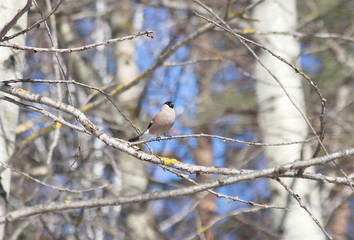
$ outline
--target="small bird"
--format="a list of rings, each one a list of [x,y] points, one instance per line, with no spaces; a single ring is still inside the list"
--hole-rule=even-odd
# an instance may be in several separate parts
[[[175,118],[174,103],[170,101],[168,101],[164,103],[164,104],[161,108],[160,112],[156,115],[153,118],[149,124],[146,130],[139,135],[135,137],[128,140],[129,142],[133,142],[138,140],[144,135],[154,135],[158,137],[164,135],[170,130],[173,125],[175,121]]]

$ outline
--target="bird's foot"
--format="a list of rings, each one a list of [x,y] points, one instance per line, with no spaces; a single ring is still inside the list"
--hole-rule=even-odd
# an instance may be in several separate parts
[[[172,140],[172,136],[168,134],[163,135],[167,138],[170,138],[167,140]]]

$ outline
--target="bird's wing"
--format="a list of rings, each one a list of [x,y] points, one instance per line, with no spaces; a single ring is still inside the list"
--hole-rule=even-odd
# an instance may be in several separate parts
[[[154,121],[154,117],[150,122],[146,130],[150,129],[150,128],[152,125]]]

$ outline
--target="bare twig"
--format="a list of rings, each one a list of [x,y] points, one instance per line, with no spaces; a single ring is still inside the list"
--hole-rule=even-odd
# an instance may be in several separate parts
[[[327,237],[332,240],[333,239],[327,232],[317,219],[305,205],[302,201],[300,196],[297,194],[284,183],[281,179],[277,178],[276,177],[276,181],[278,181],[290,194],[299,204],[299,206],[305,210],[310,216],[313,220]]]
[[[273,205],[261,204],[251,201],[243,200],[236,196],[231,196],[223,194],[221,194],[213,190],[209,189],[207,189],[208,192],[214,195],[219,198],[224,198],[230,200],[239,202],[247,204],[251,206],[267,209],[273,208],[274,209],[285,209],[287,208],[279,206]],[[177,176],[182,178],[190,182],[195,185],[200,185],[195,180],[191,179],[188,175],[178,172],[175,170],[170,168],[170,167],[163,165],[158,165],[161,167],[166,170],[171,172]]]
[[[153,38],[153,31],[145,31],[143,32],[139,32],[135,34],[123,37],[120,37],[103,41],[103,42],[96,43],[82,46],[81,47],[64,49],[50,48],[40,48],[36,47],[20,46],[15,44],[7,43],[0,43],[0,47],[7,47],[12,48],[18,50],[28,50],[36,52],[40,52],[55,53],[55,52],[60,53],[69,53],[83,51],[100,46],[108,45],[109,44],[133,39],[144,35],[150,38]]]
[[[129,122],[130,124],[135,130],[138,129],[136,125],[128,118],[118,106],[112,98],[110,94],[99,88],[82,83],[78,82],[74,80],[59,80],[39,79],[13,79],[9,80],[1,80],[0,82],[4,84],[17,83],[17,82],[28,83],[37,83],[62,84],[71,84],[86,88],[92,90],[96,91],[104,95],[112,104],[122,116],[125,120]],[[90,108],[86,105],[83,109],[84,111]]]
[[[50,25],[51,23],[51,31],[47,23],[47,21],[44,21],[45,28],[50,41],[51,46],[52,48],[56,48],[58,47],[58,43],[56,25],[56,20],[55,18],[51,18]],[[65,70],[63,65],[60,60],[62,59],[59,53],[55,53],[52,57],[54,61],[54,67],[55,77],[57,78],[64,77],[62,78],[67,78],[67,74]],[[46,161],[47,164],[50,164],[53,154],[54,150],[58,144],[59,141],[61,128],[57,126],[55,126],[54,135],[50,144],[48,150]],[[56,89],[59,99],[62,99],[63,94],[61,85],[59,85]],[[36,0],[33,0],[36,6],[41,17],[44,18],[44,17]],[[51,9],[51,3],[47,0],[46,3],[49,9],[50,7]],[[70,93],[69,95],[69,102],[72,106],[73,105]],[[59,117],[62,117],[62,112],[58,112]]]
[[[166,67],[173,66],[181,66],[194,64],[203,62],[216,61],[220,61],[225,60],[221,57],[212,57],[214,58],[209,58],[193,60],[182,62],[165,62],[164,61],[163,66],[168,66]]]
[[[74,193],[82,193],[96,190],[105,188],[111,184],[108,183],[98,187],[94,187],[86,189],[80,190],[75,190],[59,187],[48,184],[41,181],[40,180],[33,177],[28,174],[10,166],[4,162],[0,161],[0,164],[5,168],[7,168],[14,172],[15,172],[25,177],[26,178],[31,180],[39,184],[49,188],[63,192]]]
[[[198,134],[177,135],[173,136],[163,137],[161,137],[133,142],[129,143],[131,146],[136,145],[142,144],[144,143],[158,141],[175,139],[194,138],[206,137],[207,138],[219,139],[223,141],[224,142],[232,142],[239,143],[251,146],[282,146],[287,145],[302,144],[313,140],[317,138],[315,137],[314,137],[301,141],[288,142],[276,143],[270,143],[252,142],[240,140],[235,139],[221,136],[208,134],[200,133]]]
[[[52,10],[52,11],[48,13],[45,17],[35,23],[29,27],[10,36],[6,36],[3,38],[1,39],[0,37],[0,42],[5,41],[7,41],[14,38],[31,30],[34,28],[36,28],[43,22],[47,19],[53,14],[55,13],[63,1],[64,0],[59,0],[57,4]]]
[[[15,16],[6,24],[0,32],[0,39],[4,39],[3,38],[6,34],[17,22],[20,17],[28,11],[31,6],[32,2],[32,0],[27,0],[27,2],[25,6],[17,12]]]
[[[178,189],[156,192],[145,193],[136,195],[119,197],[114,199],[95,199],[76,201],[70,201],[63,203],[59,202],[54,204],[53,203],[45,204],[38,205],[30,207],[26,207],[21,209],[10,212],[3,216],[0,216],[0,224],[10,221],[10,222],[21,218],[42,214],[50,212],[73,209],[82,208],[89,208],[105,206],[116,206],[131,203],[148,201],[188,195],[206,190],[207,189],[218,186],[223,185],[223,182],[215,181],[211,183],[207,183],[195,186],[185,187]]]
[[[234,210],[226,214],[215,218],[211,220],[210,221],[206,226],[203,226],[203,231],[199,230],[199,231],[190,235],[183,239],[187,240],[191,240],[195,239],[203,232],[209,229],[215,225],[220,221],[226,218],[233,216],[239,215],[239,214],[255,212],[262,210],[262,208],[258,207],[251,207],[253,208],[243,209],[239,210],[241,209]]]
[[[343,35],[335,33],[312,33],[294,32],[274,31],[256,31],[252,29],[242,30],[238,29],[234,29],[233,31],[239,33],[237,34],[254,35],[286,35],[295,37],[300,38],[308,38],[329,39],[335,39],[345,41],[354,42],[354,37],[348,36]]]

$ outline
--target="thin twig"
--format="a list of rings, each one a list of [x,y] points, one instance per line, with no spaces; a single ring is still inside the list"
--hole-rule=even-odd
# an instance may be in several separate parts
[[[47,21],[44,21],[44,25],[52,48],[54,48],[58,47],[58,43],[56,26],[56,22],[55,18],[51,18],[50,22],[52,31],[52,33],[47,23]],[[55,149],[59,142],[61,128],[57,126],[55,126],[54,135],[52,140],[49,146],[46,161],[47,164],[50,164]],[[55,76],[57,79],[61,77],[65,78],[66,80],[67,76],[65,69],[64,71],[64,66],[62,65],[60,61],[61,57],[58,53],[54,53],[54,56],[52,56],[54,63],[54,68]],[[58,96],[59,99],[62,99],[62,94],[63,96],[61,84],[56,89]],[[38,12],[42,18],[43,19],[44,17],[38,4],[36,0],[33,0],[35,5],[36,5]],[[48,5],[48,8],[51,8],[51,4],[49,0],[46,0],[46,4]],[[72,106],[73,104],[70,93],[69,94],[69,102]],[[59,111],[58,114],[61,119],[62,116],[62,112]]]
[[[46,16],[30,26],[30,27],[27,28],[14,34],[9,36],[5,36],[4,38],[0,39],[0,42],[5,41],[7,41],[25,33],[26,33],[31,30],[38,27],[38,26],[52,15],[56,12],[61,4],[62,4],[63,0],[59,0],[57,4],[52,10],[52,11],[47,14]]]
[[[233,31],[239,33],[237,34],[254,35],[284,35],[291,36],[299,38],[308,38],[329,39],[335,39],[345,41],[354,42],[354,37],[333,33],[311,33],[295,32],[275,31],[256,31],[252,29],[243,30],[243,31],[239,29],[234,29]]]
[[[171,67],[169,66],[182,66],[194,64],[204,62],[217,61],[221,61],[225,60],[221,57],[211,57],[213,58],[208,58],[202,59],[192,60],[181,62],[165,62],[164,61],[163,66]]]
[[[128,116],[125,115],[112,98],[110,94],[103,90],[99,88],[82,83],[78,82],[74,80],[59,80],[39,79],[12,79],[10,80],[1,80],[0,83],[7,84],[20,82],[27,83],[39,83],[60,84],[71,84],[86,88],[92,90],[96,91],[104,95],[112,104],[122,116],[125,120],[129,122],[132,127],[136,130],[138,129],[136,125],[130,120]],[[83,109],[84,111],[88,109],[87,104]]]
[[[5,168],[7,168],[14,172],[15,172],[25,177],[26,178],[31,180],[39,184],[49,188],[63,192],[74,193],[82,193],[97,190],[105,188],[111,184],[108,183],[98,187],[96,187],[80,190],[73,190],[71,189],[54,186],[43,182],[38,179],[35,178],[26,173],[19,170],[10,166],[4,162],[0,161],[0,164]]]
[[[175,139],[194,138],[199,138],[203,137],[210,138],[219,139],[223,141],[224,142],[232,142],[239,143],[251,146],[282,146],[287,145],[302,144],[313,140],[317,138],[316,137],[312,137],[308,139],[306,139],[302,141],[286,142],[278,143],[268,143],[254,142],[239,140],[231,138],[215,135],[200,133],[198,134],[177,135],[173,136],[163,137],[161,137],[133,142],[129,143],[132,146],[141,144],[149,142],[159,141]]]
[[[277,180],[284,188],[288,192],[289,192],[292,197],[298,202],[299,206],[305,210],[310,216],[313,220],[327,237],[332,240],[333,239],[321,225],[319,221],[318,220],[305,205],[302,201],[300,196],[297,194],[284,183],[280,178],[276,178],[276,182]]]
[[[279,206],[273,205],[260,204],[252,201],[243,200],[239,198],[236,196],[231,196],[223,194],[221,194],[213,190],[209,189],[207,189],[208,192],[214,195],[219,198],[224,198],[230,200],[239,202],[247,204],[251,206],[255,206],[260,208],[269,209],[271,208],[276,209],[286,209],[286,207]],[[192,183],[195,185],[200,185],[196,181],[190,178],[187,174],[181,173],[165,165],[160,164],[159,166],[164,169],[174,174],[179,177],[183,178],[183,179]]]
[[[3,38],[10,29],[17,23],[18,19],[22,16],[30,9],[32,2],[32,0],[28,0],[26,4],[22,9],[18,10],[18,11],[14,17],[6,24],[0,32],[0,39],[4,39]]]
[[[210,220],[206,226],[203,226],[203,231],[199,231],[192,234],[184,238],[186,240],[191,240],[195,239],[202,233],[209,229],[215,225],[220,221],[226,218],[234,216],[241,214],[246,213],[256,212],[262,210],[262,208],[256,207],[251,207],[253,208],[243,209],[239,210],[241,209],[234,210],[224,215],[220,216],[218,216]]]
[[[96,43],[82,46],[80,47],[63,49],[53,48],[42,48],[25,46],[21,46],[16,44],[6,43],[0,43],[0,47],[5,47],[12,48],[18,50],[24,50],[38,52],[55,53],[69,53],[83,51],[100,46],[108,45],[109,44],[133,39],[144,35],[150,38],[153,38],[153,31],[142,31],[144,32],[139,32],[135,34],[127,36],[115,38]]]

